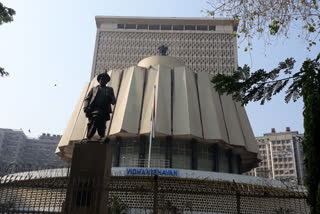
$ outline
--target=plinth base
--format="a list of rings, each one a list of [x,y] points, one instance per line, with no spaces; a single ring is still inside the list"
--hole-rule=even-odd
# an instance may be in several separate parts
[[[75,144],[73,152],[70,175],[70,181],[67,196],[67,207],[68,213],[105,213],[105,210],[107,202],[107,195],[108,195],[106,186],[108,183],[111,172],[112,156],[112,148],[110,144],[93,143],[88,144]]]

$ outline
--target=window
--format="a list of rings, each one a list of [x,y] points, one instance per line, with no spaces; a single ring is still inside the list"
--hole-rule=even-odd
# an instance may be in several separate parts
[[[211,145],[205,144],[197,143],[198,165],[197,167],[198,169],[199,170],[205,170],[210,171],[213,169],[213,165],[214,161],[213,152],[211,148],[210,149]]]
[[[120,166],[123,167],[137,167],[137,163],[136,161],[138,158],[139,150],[139,146],[137,142],[135,141],[124,141],[121,143],[120,150]]]
[[[184,28],[184,26],[182,25],[173,25],[173,30],[183,30]]]
[[[196,30],[196,26],[194,25],[186,25],[185,28],[185,30]]]
[[[220,151],[219,149],[219,170],[220,172],[224,172],[228,173],[229,171],[229,163],[228,156],[226,151],[221,149]]]
[[[209,26],[203,25],[197,25],[197,30],[202,31],[207,31],[208,27]]]
[[[172,167],[175,168],[187,169],[191,169],[191,147],[189,142],[180,141],[182,142],[177,141],[179,142],[174,142],[172,146]]]
[[[149,25],[149,30],[160,30],[160,25]]]
[[[138,24],[137,27],[137,29],[142,29],[140,30],[145,29],[147,30],[148,29],[148,25],[146,24]]]
[[[172,26],[170,25],[161,25],[161,30],[172,30]]]
[[[215,31],[216,30],[216,26],[214,25],[210,25],[209,27],[209,31]]]
[[[151,166],[163,168],[167,166],[169,163],[165,160],[166,146],[166,142],[162,141],[159,139],[155,139],[152,145],[152,149],[151,153],[152,155]],[[145,156],[146,157],[148,157],[149,152],[147,150]],[[146,162],[145,160],[145,165],[147,165]]]
[[[136,24],[126,24],[125,27],[125,29],[136,29]]]

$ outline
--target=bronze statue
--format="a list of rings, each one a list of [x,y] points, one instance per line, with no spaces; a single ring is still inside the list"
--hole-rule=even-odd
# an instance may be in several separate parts
[[[106,86],[106,85],[110,80],[110,76],[106,73],[99,74],[97,78],[99,85],[95,87],[91,88],[89,92],[84,101],[84,111],[88,119],[87,130],[87,139],[91,139],[97,130],[100,137],[102,138],[105,136],[106,124],[107,121],[110,120],[110,113],[112,113],[111,104],[114,105],[116,101],[114,94],[113,88]]]

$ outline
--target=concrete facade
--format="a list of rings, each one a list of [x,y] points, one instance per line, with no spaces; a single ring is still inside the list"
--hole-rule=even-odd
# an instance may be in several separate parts
[[[180,60],[187,69],[194,72],[204,72],[214,74],[220,73],[231,74],[237,65],[237,50],[236,39],[232,34],[236,31],[237,25],[234,21],[230,19],[194,18],[158,17],[129,17],[107,16],[96,16],[97,31],[96,44],[95,48],[91,79],[98,74],[105,70],[122,69],[137,65],[143,59],[150,56],[159,55],[158,47],[164,45],[168,47],[168,55]]]
[[[12,163],[12,164],[16,164],[18,165],[22,163],[21,158],[21,154],[23,153],[24,145],[27,140],[27,136],[25,135],[23,131],[19,130],[7,129],[0,129],[0,162],[2,166],[6,165],[7,166]]]
[[[54,152],[57,145],[61,137],[60,135],[43,134],[38,138],[28,138],[22,130],[4,129],[0,129],[0,166],[3,167],[2,171],[9,166],[13,167],[19,171],[26,170],[46,168],[47,167],[54,168],[63,167],[67,165],[56,156]]]
[[[287,127],[285,132],[276,132],[275,129],[272,129],[271,133],[266,133],[261,137],[256,137],[257,142],[259,147],[259,152],[262,159],[263,160],[259,163],[259,167],[256,168],[247,173],[248,175],[255,176],[284,181],[297,182],[300,184],[304,183],[305,172],[304,163],[303,164],[304,158],[302,147],[302,142],[303,134],[300,134],[296,131],[291,131],[289,127]]]

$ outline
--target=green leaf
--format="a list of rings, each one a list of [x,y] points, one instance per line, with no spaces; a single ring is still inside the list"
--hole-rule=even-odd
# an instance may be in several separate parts
[[[269,23],[270,34],[272,35],[276,35],[278,32],[280,27],[279,22],[279,21],[274,20],[270,25]]]
[[[311,32],[315,32],[315,28],[313,26],[309,26],[308,31]]]
[[[5,7],[0,1],[0,25],[4,23],[7,23],[13,21],[13,16],[17,13],[11,8]]]

